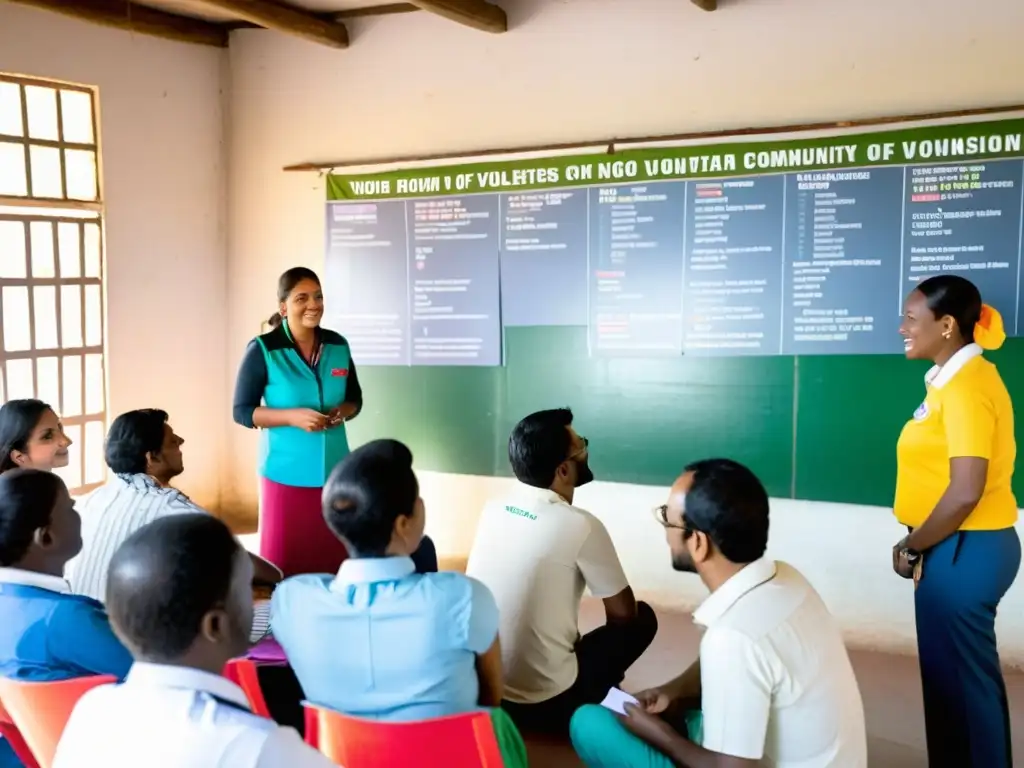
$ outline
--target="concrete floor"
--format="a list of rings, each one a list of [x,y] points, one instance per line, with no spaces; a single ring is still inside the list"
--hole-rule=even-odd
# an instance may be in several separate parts
[[[865,707],[869,741],[869,759],[871,768],[926,768],[923,709],[917,658],[862,651],[851,651],[851,658],[859,683]],[[659,611],[660,631],[646,654],[630,669],[623,687],[627,690],[638,690],[665,682],[680,673],[696,658],[700,636],[687,613]],[[575,768],[582,766],[569,744],[527,739],[531,768]],[[1014,672],[1006,675],[1011,707],[1015,754],[1024,756],[1024,673]],[[581,630],[586,631],[604,620],[599,602],[586,600],[581,617]]]

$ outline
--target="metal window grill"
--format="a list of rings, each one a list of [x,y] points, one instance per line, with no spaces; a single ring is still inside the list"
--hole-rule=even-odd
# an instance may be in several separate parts
[[[103,228],[96,90],[88,87],[0,73],[0,402],[33,396],[50,403],[62,418],[66,432],[72,441],[69,466],[59,471],[72,493],[78,496],[101,484],[107,474],[102,450],[106,427],[106,389]]]

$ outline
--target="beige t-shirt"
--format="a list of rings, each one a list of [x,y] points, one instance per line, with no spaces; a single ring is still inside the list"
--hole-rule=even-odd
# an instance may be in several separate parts
[[[484,583],[495,596],[500,614],[500,638],[505,679],[505,699],[517,703],[539,703],[566,691],[575,681],[578,670],[574,647],[579,635],[578,626],[579,606],[585,586],[599,599],[614,596],[629,586],[610,536],[601,521],[587,511],[570,505],[555,492],[521,485],[507,498],[489,502],[482,512],[466,573]]]

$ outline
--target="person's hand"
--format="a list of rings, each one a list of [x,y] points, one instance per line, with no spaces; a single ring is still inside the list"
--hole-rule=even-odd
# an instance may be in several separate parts
[[[668,694],[657,688],[650,688],[633,694],[645,712],[652,714],[662,714],[667,710],[672,701]]]
[[[310,432],[320,431],[326,428],[328,421],[327,416],[315,410],[306,408],[300,408],[293,411],[291,418],[291,426]]]
[[[356,413],[357,407],[350,403],[344,403],[332,409],[328,412],[327,417],[326,428],[332,428],[340,425]]]
[[[640,706],[628,702],[625,706],[626,714],[622,721],[626,729],[645,742],[665,753],[670,753],[674,743],[683,737],[658,715],[649,712]]]
[[[903,578],[908,579],[914,578],[916,564],[920,562],[920,556],[916,561],[911,559],[906,546],[907,540],[905,537],[895,545],[892,552],[893,562],[893,568],[896,574]]]

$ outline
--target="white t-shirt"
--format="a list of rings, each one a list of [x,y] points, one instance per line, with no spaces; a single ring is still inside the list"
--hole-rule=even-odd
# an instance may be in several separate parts
[[[741,570],[707,598],[694,614],[694,622],[706,627],[700,646],[704,748],[780,768],[867,768],[866,724],[861,696],[840,631],[820,596],[803,576],[788,564],[763,558]]]
[[[489,502],[482,513],[467,566],[467,574],[485,584],[495,596],[500,615],[500,638],[505,678],[505,699],[517,703],[536,703],[548,700],[568,689],[575,681],[578,670],[574,647],[579,636],[578,625],[579,606],[585,586],[599,599],[614,596],[629,586],[610,536],[601,521],[583,509],[572,506],[553,491],[520,485],[507,499]]]

